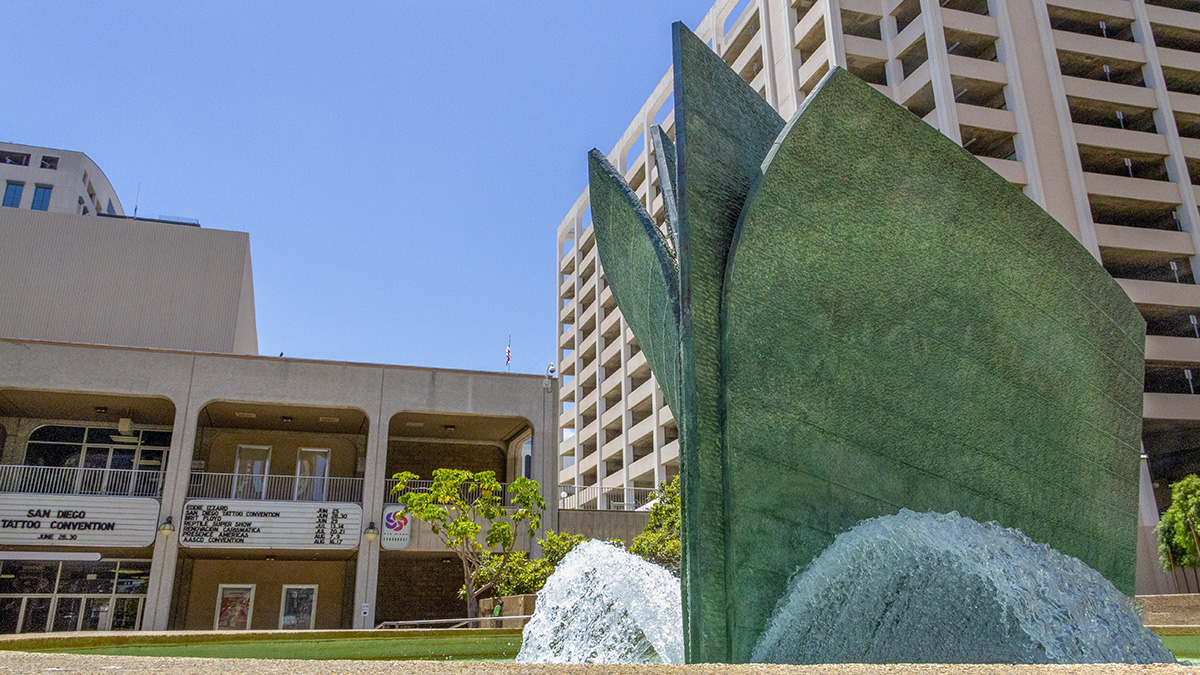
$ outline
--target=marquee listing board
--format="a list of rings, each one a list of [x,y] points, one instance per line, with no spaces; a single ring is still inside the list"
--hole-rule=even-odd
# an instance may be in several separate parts
[[[180,541],[183,546],[198,548],[261,548],[341,550],[357,547],[362,527],[362,509],[358,504],[333,502],[297,502],[242,500],[190,500],[185,505]]]

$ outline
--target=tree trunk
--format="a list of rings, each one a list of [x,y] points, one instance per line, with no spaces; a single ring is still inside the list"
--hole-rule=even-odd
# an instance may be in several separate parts
[[[479,617],[479,604],[475,591],[472,572],[466,560],[462,559],[465,582],[465,586],[467,606],[467,618],[474,619]],[[473,629],[479,626],[479,622],[472,622],[467,625]]]
[[[479,614],[479,602],[475,594],[472,583],[468,582],[467,589],[467,614],[468,618],[478,618]]]

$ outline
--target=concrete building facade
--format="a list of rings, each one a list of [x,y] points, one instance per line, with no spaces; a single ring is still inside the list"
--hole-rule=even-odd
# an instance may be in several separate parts
[[[1148,324],[1143,445],[1148,461],[1142,524],[1152,525],[1169,500],[1169,483],[1200,469],[1200,373],[1200,292],[1194,271],[1200,239],[1196,184],[1200,184],[1200,4],[1182,0],[719,0],[694,30],[784,117],[789,118],[832,64],[848,69],[967,149],[1053,215],[1097,258],[1140,308]],[[653,485],[679,472],[675,421],[614,301],[597,258],[586,189],[557,228],[560,408],[558,479],[584,502],[602,507],[635,503]],[[666,73],[608,156],[661,224],[665,214],[648,133],[658,123],[673,135],[672,74]]]
[[[0,143],[0,183],[4,186],[3,206],[16,208],[82,215],[125,215],[115,191],[103,171],[85,153],[10,143]]]
[[[392,475],[407,470],[421,477],[409,489],[426,491],[437,468],[494,472],[502,485],[524,476],[540,483],[547,505],[541,528],[629,540],[645,526],[647,513],[561,512],[556,480],[557,380],[547,377],[258,356],[249,235],[166,221],[57,211],[49,208],[0,207],[0,633],[89,630],[372,628],[382,622],[463,617],[462,565],[425,524],[401,517]],[[36,163],[47,149],[12,145]],[[521,534],[518,549],[536,553],[536,541]],[[89,164],[89,177],[104,175]]]
[[[393,473],[410,469],[427,480],[435,467],[494,471],[503,484],[525,474],[547,487],[546,528],[558,527],[557,502],[553,497],[553,436],[556,383],[546,377],[0,339],[0,633],[57,630],[370,628],[382,621],[462,617],[462,566],[423,523],[396,523]],[[523,536],[519,547],[531,551],[534,542]]]
[[[249,234],[146,219],[123,217],[93,217],[25,209],[0,208],[0,331],[0,337],[243,354],[258,354]]]

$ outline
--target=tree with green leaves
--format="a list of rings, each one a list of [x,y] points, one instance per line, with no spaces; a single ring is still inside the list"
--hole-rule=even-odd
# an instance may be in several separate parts
[[[502,556],[485,551],[482,555],[483,563],[475,574],[475,586],[482,586],[490,579],[496,579],[491,588],[493,597],[529,594],[537,593],[565,556],[579,544],[589,539],[581,535],[562,532],[547,531],[545,536],[538,540],[542,550],[542,558],[531,559],[525,551],[515,551],[501,568]],[[467,590],[465,586],[459,592],[460,597],[466,597]]]
[[[670,483],[663,481],[655,491],[649,521],[644,531],[633,540],[630,551],[648,561],[662,566],[678,576],[680,572],[681,546],[680,480],[677,474]]]
[[[1200,535],[1200,478],[1194,473],[1171,485],[1171,505],[1163,514],[1156,529],[1159,543],[1160,561],[1164,569],[1169,571],[1176,567],[1197,567],[1200,562]]]
[[[397,482],[392,491],[404,507],[401,515],[414,517],[427,523],[446,548],[455,552],[462,562],[468,618],[478,618],[478,599],[493,588],[514,556],[518,527],[525,527],[532,538],[540,527],[542,514],[546,506],[540,487],[535,481],[520,476],[509,484],[507,498],[493,471],[475,472],[443,468],[434,471],[432,485],[428,492],[408,492],[409,483],[420,477],[407,471],[393,475]],[[488,574],[476,575],[487,564]]]

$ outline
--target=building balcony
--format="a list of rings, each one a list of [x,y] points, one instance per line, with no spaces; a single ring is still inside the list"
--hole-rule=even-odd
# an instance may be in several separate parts
[[[1170,308],[1182,308],[1191,309],[1200,308],[1200,285],[1129,279],[1115,279],[1134,303],[1145,312],[1147,307]]]
[[[1185,256],[1196,255],[1189,233],[1185,232],[1095,223],[1098,245],[1103,249],[1108,248],[1135,251],[1162,253]]]
[[[1098,57],[1107,62],[1124,62],[1140,64],[1146,64],[1146,55],[1144,47],[1139,43],[1094,36],[1060,30],[1053,30],[1052,34],[1056,50],[1092,57]]]
[[[978,159],[1010,183],[1022,187],[1028,184],[1027,173],[1023,162],[1015,160],[1000,159],[991,157],[981,156],[977,156]]]
[[[1153,202],[1176,205],[1182,203],[1182,198],[1179,185],[1172,182],[1095,173],[1084,171],[1085,188],[1090,197],[1106,197]]]
[[[1200,396],[1190,394],[1160,393],[1146,392],[1144,396],[1143,418],[1149,420],[1194,421],[1200,420]]]
[[[1158,107],[1154,92],[1144,87],[1114,82],[1101,81],[1079,77],[1064,75],[1062,79],[1066,95],[1070,98],[1079,98],[1098,101],[1103,101],[1123,106],[1144,109],[1154,109]]]
[[[188,499],[216,499],[361,503],[363,478],[333,477],[326,478],[302,476],[193,472],[190,477],[187,495]]]
[[[994,17],[960,10],[951,9],[943,7],[941,11],[941,17],[944,28],[950,31],[958,31],[986,36],[994,40],[999,39],[999,23]]]
[[[1164,157],[1169,154],[1169,150],[1166,137],[1161,134],[1076,123],[1073,127],[1078,145],[1100,147],[1140,154],[1160,156]]]
[[[1200,340],[1192,337],[1182,337],[1151,335],[1147,335],[1145,351],[1147,363],[1167,363],[1183,365],[1200,364]]]
[[[559,485],[559,510],[636,510],[648,504],[655,489],[649,488]]]
[[[1148,3],[1146,7],[1148,16],[1152,24],[1161,24],[1200,32],[1200,13]]]
[[[156,470],[113,469],[3,465],[0,469],[0,493],[65,494],[142,497],[161,498],[164,472]]]

